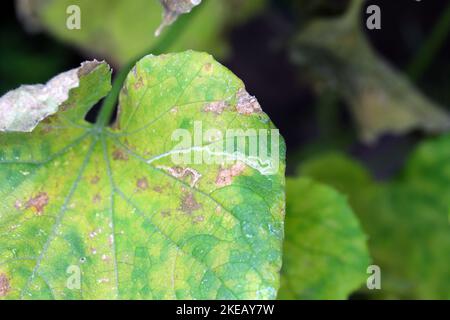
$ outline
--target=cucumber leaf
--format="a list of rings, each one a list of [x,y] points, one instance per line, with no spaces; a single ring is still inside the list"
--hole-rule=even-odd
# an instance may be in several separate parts
[[[243,83],[227,69],[206,54],[190,51],[183,53],[144,57],[131,71],[121,92],[119,112],[115,125],[109,128],[84,122],[86,112],[110,90],[111,71],[106,63],[91,62],[68,74],[78,76],[77,85],[62,88],[54,80],[30,90],[61,89],[70,90],[66,101],[42,98],[42,90],[33,96],[39,108],[52,107],[51,111],[37,116],[23,128],[19,118],[9,122],[0,136],[0,287],[0,298],[17,299],[273,299],[277,294],[281,261],[284,215],[284,167],[285,146],[282,140],[272,152],[279,157],[249,159],[237,149],[222,154],[239,161],[207,163],[203,158],[220,140],[211,141],[209,136],[197,135],[198,125],[205,131],[215,129],[221,133],[236,128],[246,130],[276,130],[267,115],[263,113],[257,100],[246,92]],[[176,149],[180,142],[171,135],[180,129],[198,139],[191,149]],[[10,95],[0,99],[1,114],[19,106],[28,106],[24,101],[35,101],[30,97],[10,103],[1,103]],[[177,152],[192,159],[192,163],[176,163],[172,155]],[[29,87],[16,89],[15,95],[30,94]],[[264,166],[275,162],[271,172]]]

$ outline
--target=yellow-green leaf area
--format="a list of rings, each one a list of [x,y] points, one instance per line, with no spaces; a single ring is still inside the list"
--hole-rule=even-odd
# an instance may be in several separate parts
[[[358,221],[344,196],[330,187],[305,178],[296,178],[287,180],[286,231],[281,286],[278,297],[283,300],[302,299],[347,299],[351,293],[358,289],[364,284],[367,277],[366,270],[370,263],[366,237]]]

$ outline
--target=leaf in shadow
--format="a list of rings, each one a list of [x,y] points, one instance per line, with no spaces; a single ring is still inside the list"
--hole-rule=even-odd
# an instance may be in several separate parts
[[[364,142],[371,143],[384,134],[401,134],[418,128],[431,133],[439,133],[450,129],[450,118],[448,114],[418,91],[406,78],[375,53],[361,28],[365,25],[361,19],[363,0],[353,0],[347,13],[340,17],[317,20],[313,21],[297,35],[292,52],[292,58],[313,81],[318,91],[326,89],[336,91],[347,103],[359,128],[361,138]]]
[[[369,247],[375,263],[381,267],[382,277],[381,290],[366,292],[374,297],[404,299],[450,299],[450,270],[447,265],[450,252],[450,226],[448,218],[450,207],[450,136],[447,135],[424,143],[414,152],[401,176],[389,182],[382,183],[376,182],[362,165],[344,155],[338,153],[326,154],[312,158],[300,166],[300,172],[302,176],[310,177],[333,186],[347,196],[369,237]]]

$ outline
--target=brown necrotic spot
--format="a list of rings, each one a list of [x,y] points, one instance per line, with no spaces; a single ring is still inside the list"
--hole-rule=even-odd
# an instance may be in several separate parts
[[[94,204],[100,203],[102,199],[101,195],[100,194],[96,194],[95,196],[94,194],[93,200],[92,200]]]
[[[194,193],[185,193],[183,196],[181,203],[181,211],[182,211],[188,214],[192,214],[192,212],[199,210],[202,208],[202,205],[197,202],[193,194]]]
[[[226,102],[222,101],[218,101],[216,102],[212,102],[205,105],[203,109],[206,112],[210,112],[214,113],[218,115],[222,114],[225,109],[227,106]]]
[[[203,70],[208,73],[212,73],[214,69],[213,65],[211,63],[207,63],[203,66]]]
[[[82,63],[80,69],[79,67],[78,72],[77,74],[79,78],[83,77],[83,76],[87,75],[96,69],[102,62],[96,61],[98,60],[92,60],[94,61],[90,61],[84,62]]]
[[[91,182],[90,180],[91,184],[96,184],[100,181],[100,177],[96,175],[97,176],[92,177]]]
[[[117,150],[114,150],[112,155],[113,159],[113,160],[118,161],[127,161],[128,159],[128,158],[127,154],[123,151],[119,149],[115,149]]]
[[[185,179],[186,177],[190,177],[191,181],[190,185],[191,187],[195,187],[202,176],[199,172],[191,168],[171,167],[171,168],[160,166],[159,165],[158,169],[162,169],[168,172],[169,174],[178,179]]]
[[[258,101],[255,97],[250,95],[245,89],[240,89],[238,93],[237,94],[237,112],[244,115],[249,115],[262,112],[262,109]]]
[[[149,188],[149,184],[147,179],[144,177],[145,178],[138,179],[136,183],[137,188],[144,191],[148,189]]]
[[[7,295],[10,291],[10,281],[6,275],[7,274],[1,273],[0,276],[0,297],[3,297]]]
[[[216,179],[216,185],[220,187],[228,186],[232,184],[233,180],[233,178],[242,174],[246,167],[244,163],[240,162],[238,162],[229,168],[226,168],[220,169],[218,175]]]
[[[26,207],[27,209],[31,208],[38,216],[42,215],[44,208],[48,205],[49,199],[49,198],[47,194],[48,193],[42,192],[36,196],[27,201]]]

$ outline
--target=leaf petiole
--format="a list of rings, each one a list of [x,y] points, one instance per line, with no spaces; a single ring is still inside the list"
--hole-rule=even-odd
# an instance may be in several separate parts
[[[134,59],[129,62],[128,64],[123,67],[114,79],[112,89],[104,101],[101,107],[100,112],[97,118],[96,125],[97,128],[107,127],[115,111],[121,90],[129,73],[138,61],[144,56],[150,54],[158,55],[167,51],[176,41],[183,32],[189,29],[188,25],[203,8],[203,6],[199,6],[190,13],[179,18],[175,24],[170,28],[167,31],[157,44]]]

